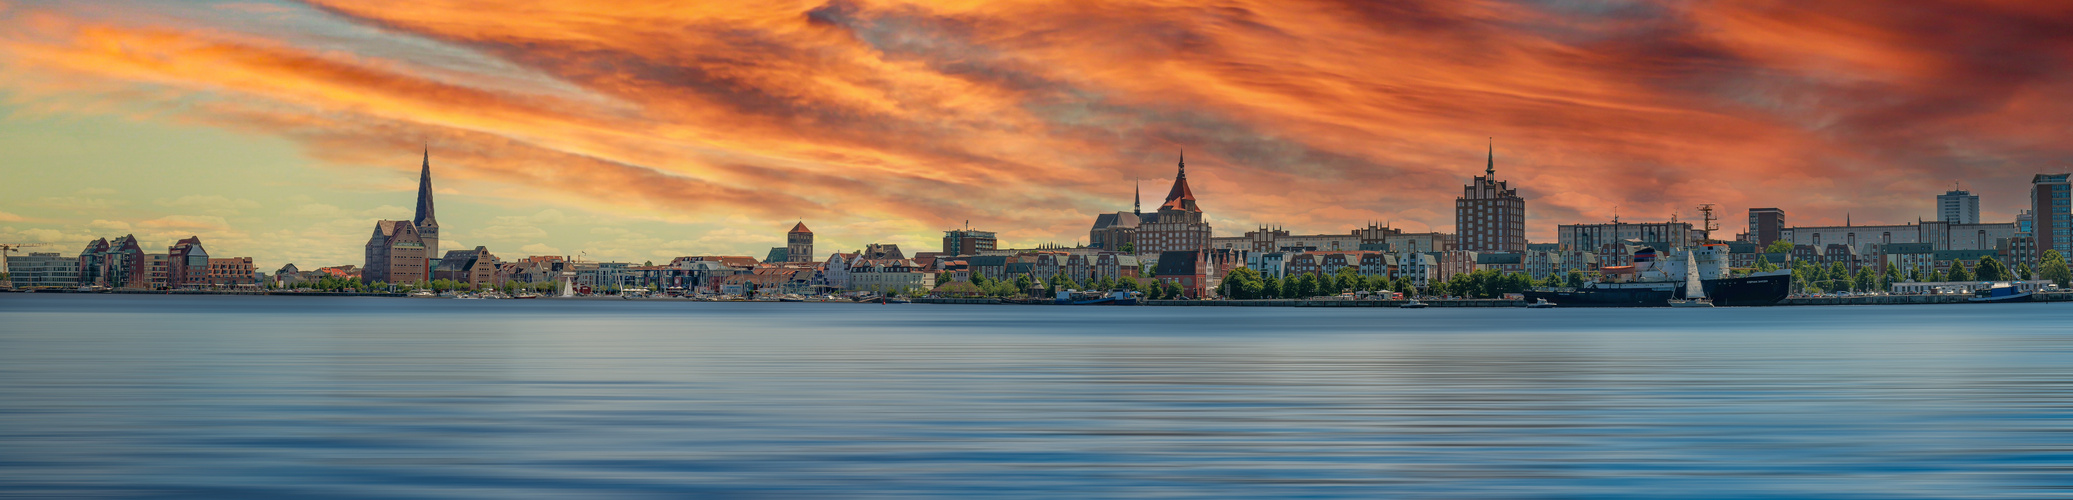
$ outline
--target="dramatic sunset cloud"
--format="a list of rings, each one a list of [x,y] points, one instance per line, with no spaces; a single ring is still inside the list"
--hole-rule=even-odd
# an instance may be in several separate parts
[[[2073,3],[2048,1],[1618,2],[1436,0],[1197,2],[594,1],[318,0],[302,3],[0,2],[0,90],[20,115],[110,116],[287,141],[350,189],[389,193],[387,205],[408,204],[418,148],[429,143],[445,189],[520,219],[550,207],[590,221],[636,220],[645,226],[545,236],[523,221],[450,228],[462,240],[517,252],[524,245],[642,260],[678,250],[761,255],[794,219],[805,219],[839,250],[881,240],[919,245],[962,223],[1001,231],[1011,244],[1081,241],[1095,213],[1128,209],[1134,180],[1161,194],[1184,147],[1195,192],[1221,236],[1272,223],[1305,232],[1339,232],[1371,220],[1414,231],[1452,231],[1452,197],[1484,166],[1486,144],[1494,137],[1497,173],[1527,196],[1530,237],[1551,240],[1555,223],[1697,217],[1696,203],[1721,204],[1731,234],[1748,206],[1785,207],[1793,223],[1902,222],[1930,216],[1932,196],[1959,180],[1983,196],[1985,218],[2011,220],[2030,174],[2073,170]],[[124,203],[161,212],[127,220],[138,228],[196,230],[305,208],[235,192],[151,193],[126,200],[74,194],[83,184],[0,201],[12,232],[71,236]],[[377,205],[330,208],[289,230],[224,230],[223,238],[287,238],[348,248],[319,257],[350,257],[374,218],[353,215]],[[137,175],[195,176],[210,166],[173,160]],[[86,210],[29,212],[41,200]],[[8,162],[6,170],[63,168]]]

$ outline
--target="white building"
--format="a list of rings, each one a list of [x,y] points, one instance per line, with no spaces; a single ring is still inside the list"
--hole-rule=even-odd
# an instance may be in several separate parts
[[[1937,203],[1939,216],[1938,221],[1954,224],[1979,224],[1979,196],[1964,190],[1953,190],[1937,196]]]

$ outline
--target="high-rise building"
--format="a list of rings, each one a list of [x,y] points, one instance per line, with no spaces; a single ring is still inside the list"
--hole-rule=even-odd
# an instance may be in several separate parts
[[[1940,221],[1956,224],[1979,224],[1979,196],[1964,190],[1953,190],[1937,196],[1938,213]]]
[[[1457,201],[1456,227],[1458,238],[1456,249],[1481,252],[1516,252],[1525,250],[1525,201],[1506,183],[1494,179],[1494,144],[1486,165],[1486,175],[1476,177],[1464,189],[1464,193]]]
[[[996,232],[966,229],[945,231],[942,249],[943,254],[951,256],[966,255],[978,255],[980,251],[997,250],[998,242]]]
[[[423,242],[426,257],[439,257],[439,239],[440,229],[435,217],[433,194],[429,169],[429,148],[427,147],[424,153],[415,214],[411,222],[415,225],[418,236]]]
[[[787,241],[785,262],[815,262],[813,251],[814,235],[807,227],[803,225],[803,221],[799,221],[787,234]]]
[[[1785,212],[1778,208],[1750,208],[1748,214],[1748,237],[1761,248],[1779,240],[1785,225]]]
[[[2032,230],[2036,245],[2036,252],[2040,259],[2045,250],[2057,250],[2062,255],[2073,258],[2073,184],[2069,184],[2069,178],[2072,174],[2060,173],[2056,174],[2038,174],[2033,177],[2033,189],[2031,193]]]
[[[1139,254],[1175,251],[1189,251],[1209,248],[1212,228],[1203,218],[1203,214],[1187,182],[1183,155],[1179,161],[1177,175],[1167,197],[1158,210],[1156,220],[1142,220],[1134,232],[1134,252]]]

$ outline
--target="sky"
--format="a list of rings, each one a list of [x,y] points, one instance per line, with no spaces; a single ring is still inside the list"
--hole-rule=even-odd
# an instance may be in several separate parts
[[[1096,213],[1129,210],[1134,182],[1155,197],[1169,186],[1183,148],[1191,185],[1219,237],[1273,224],[1301,233],[1340,233],[1374,220],[1408,231],[1452,231],[1451,201],[1494,151],[1496,171],[1528,200],[1529,239],[1551,242],[1556,224],[1697,218],[1698,203],[1718,204],[1725,234],[1743,230],[1747,207],[1782,207],[1791,225],[1897,223],[1934,218],[1934,196],[1958,184],[1980,195],[1983,220],[2012,221],[2033,173],[2073,171],[2073,6],[2065,1],[1688,1],[1480,0],[1173,2],[771,0],[737,1],[324,0],[289,2],[0,1],[0,243],[49,243],[33,250],[75,253],[92,238],[135,234],[149,247],[199,235],[214,256],[254,256],[260,268],[356,264],[375,220],[409,218],[421,154],[430,148],[445,250],[483,245],[502,256],[561,255],[642,263],[686,255],[763,255],[798,220],[816,231],[821,254],[880,242],[933,251],[947,228],[998,230],[1008,246],[1082,242]]]

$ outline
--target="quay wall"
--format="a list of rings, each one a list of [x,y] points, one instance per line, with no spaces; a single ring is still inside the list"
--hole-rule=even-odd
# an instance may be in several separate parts
[[[1408,300],[1349,300],[1327,299],[1258,299],[1254,300],[1143,300],[1140,304],[1158,306],[1215,306],[1238,307],[1399,307]],[[1523,307],[1525,302],[1517,300],[1489,299],[1437,299],[1420,301],[1432,307]]]

